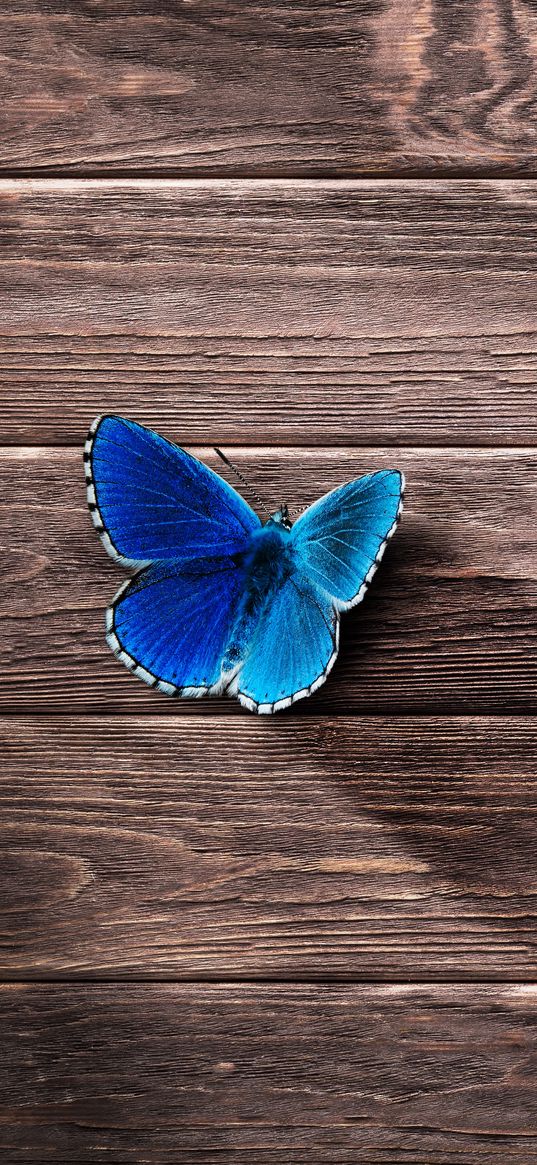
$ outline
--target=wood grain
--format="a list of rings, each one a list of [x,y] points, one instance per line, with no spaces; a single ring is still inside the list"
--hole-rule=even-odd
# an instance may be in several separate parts
[[[537,1165],[535,1072],[537,981],[536,651],[537,355],[537,198],[535,177],[537,17],[529,0],[383,0],[282,5],[146,0],[8,0],[0,14],[0,670],[0,919],[0,1079],[0,1156],[5,1164],[358,1165]],[[113,410],[151,425],[216,464],[207,446],[223,444],[267,501],[302,506],[339,482],[371,468],[398,465],[410,483],[405,521],[367,602],[344,621],[341,660],[325,689],[289,714],[262,722],[229,702],[171,702],[150,692],[116,663],[103,642],[103,612],[121,579],[92,532],[83,496],[80,447],[90,419]]]
[[[241,449],[227,450],[269,506],[285,499],[293,506],[303,506],[338,484],[375,468],[398,467],[407,475],[407,510],[402,524],[366,601],[344,618],[340,657],[326,685],[301,705],[298,716],[338,711],[515,712],[535,709],[537,695],[535,518],[537,510],[537,463],[534,451],[381,450]],[[3,682],[1,706],[12,711],[153,711],[158,714],[214,712],[215,700],[174,701],[146,687],[115,660],[103,638],[104,611],[125,575],[106,556],[87,513],[80,451],[6,448],[0,455],[1,486],[0,523],[3,580],[1,649]],[[221,700],[217,708],[240,716],[249,715],[233,700]],[[222,467],[213,451],[194,449],[217,469]]]
[[[521,333],[501,331],[498,319],[490,336],[431,336],[361,338],[176,336],[39,334],[0,335],[0,442],[9,445],[78,445],[90,417],[102,412],[127,413],[157,431],[180,434],[183,442],[301,445],[304,441],[330,447],[347,444],[513,446],[537,441],[537,329]]]
[[[528,182],[329,182],[15,181],[1,180],[2,274],[0,285],[0,442],[12,444],[79,443],[90,415],[107,410],[122,412],[174,433],[182,443],[325,444],[513,445],[537,442],[536,191]]]
[[[262,2],[250,9],[238,0],[171,5],[141,0],[118,4],[73,0],[10,0],[2,5],[2,130],[0,159],[3,167],[40,170],[60,167],[73,172],[158,169],[187,173],[397,173],[446,171],[483,173],[535,171],[537,18],[530,0],[480,0],[473,4],[450,4],[440,0],[359,0],[351,4],[303,0],[289,4]]]
[[[245,1165],[254,1159],[260,1165],[356,1165],[432,1165],[484,1162],[491,1165],[530,1165],[537,1160],[534,1073],[537,1007],[536,988],[387,987],[227,986],[52,986],[5,987],[0,993],[4,1034],[0,1139],[8,1163],[58,1160],[68,1165],[102,1162],[128,1162]]]
[[[103,978],[414,979],[536,979],[537,838],[535,722],[528,718],[297,718],[278,721],[211,719],[183,718],[103,717],[80,719],[22,717],[0,721],[3,761],[0,789],[1,906],[2,924],[0,972],[5,978]]]

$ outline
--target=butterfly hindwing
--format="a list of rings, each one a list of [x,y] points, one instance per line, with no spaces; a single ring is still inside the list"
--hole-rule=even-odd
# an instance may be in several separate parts
[[[395,531],[402,509],[404,478],[399,471],[383,470],[357,479],[327,494],[307,509],[294,524],[291,535],[295,554],[300,565],[312,584],[332,597],[340,610],[354,605],[361,600],[381,558],[389,539]]]
[[[261,617],[251,642],[247,656],[238,676],[238,698],[246,707],[259,712],[272,712],[285,707],[310,694],[323,682],[334,662],[338,652],[339,616],[331,600],[312,586],[300,571],[295,571],[275,594]]]
[[[133,566],[172,559],[187,564],[200,557],[232,554],[242,549],[253,531],[261,526],[259,518],[238,493],[213,471],[182,449],[142,426],[115,416],[103,416],[93,423],[84,452],[89,506],[94,523],[109,554],[124,565]]]
[[[141,679],[169,695],[186,696],[202,695],[221,686],[221,663],[244,584],[244,571],[229,559],[222,558],[214,561],[206,560],[188,568],[173,562],[154,564],[140,572],[123,586],[107,613],[107,641],[118,658]]]

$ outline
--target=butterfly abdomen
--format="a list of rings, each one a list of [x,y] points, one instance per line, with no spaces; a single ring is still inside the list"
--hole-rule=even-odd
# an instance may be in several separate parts
[[[235,619],[223,661],[222,669],[224,673],[233,670],[244,658],[260,618],[275,593],[283,584],[292,572],[293,566],[291,545],[287,531],[271,523],[255,533],[244,560],[247,574],[243,596]]]

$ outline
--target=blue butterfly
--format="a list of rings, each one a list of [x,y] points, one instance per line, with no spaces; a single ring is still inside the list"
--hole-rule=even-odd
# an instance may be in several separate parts
[[[243,706],[261,713],[275,712],[312,693],[324,682],[338,654],[339,613],[357,604],[363,597],[402,512],[403,476],[396,470],[371,473],[330,492],[307,509],[292,525],[284,505],[264,523],[226,481],[184,450],[138,424],[113,416],[102,416],[92,424],[84,450],[88,502],[93,521],[107,552],[116,562],[137,572],[121,586],[106,614],[106,638],[116,657],[147,684],[171,696],[236,695]]]

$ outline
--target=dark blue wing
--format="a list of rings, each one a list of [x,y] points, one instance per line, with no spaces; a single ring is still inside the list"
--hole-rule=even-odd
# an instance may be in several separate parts
[[[339,616],[328,596],[317,590],[300,571],[292,574],[274,596],[268,608],[263,614],[251,641],[245,661],[234,684],[240,702],[247,707],[260,713],[270,713],[286,707],[298,700],[309,695],[323,683],[337,656],[338,646]]]
[[[117,658],[140,678],[169,695],[199,696],[224,689],[225,679],[221,674],[221,663],[244,584],[244,571],[229,559],[220,558],[186,568],[175,563],[155,563],[124,584],[107,613],[107,640]]]
[[[330,492],[306,510],[295,523],[290,534],[297,562],[313,585],[332,598],[340,610],[349,607],[361,600],[381,558],[389,539],[395,531],[402,509],[404,481],[401,472],[385,470],[369,474]]]
[[[197,558],[216,555],[231,555],[243,549],[252,532],[260,526],[259,518],[237,492],[213,471],[183,450],[142,426],[115,416],[105,416],[94,421],[86,443],[84,455],[89,506],[94,523],[109,554],[124,565],[132,566],[173,559],[175,563],[188,563]]]

